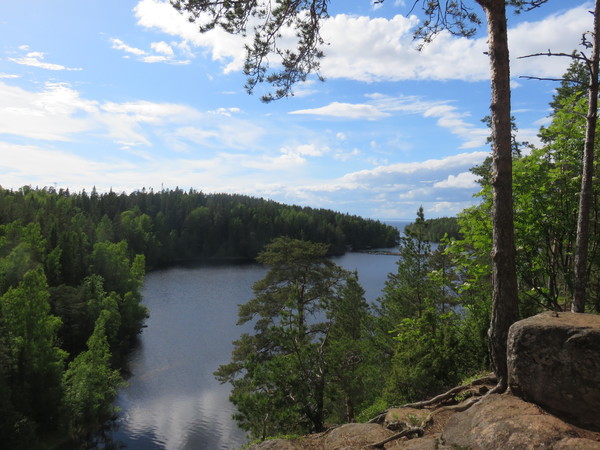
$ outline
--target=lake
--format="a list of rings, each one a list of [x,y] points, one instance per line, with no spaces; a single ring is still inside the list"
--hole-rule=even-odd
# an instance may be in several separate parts
[[[228,400],[230,385],[219,385],[212,375],[219,365],[229,362],[233,341],[244,331],[251,331],[251,326],[236,326],[238,304],[244,303],[252,297],[251,285],[266,275],[266,269],[259,265],[250,263],[229,263],[175,267],[151,272],[147,275],[143,292],[144,304],[152,311],[140,338],[140,345],[133,353],[130,360],[131,377],[126,388],[121,389],[116,402],[121,411],[116,430],[112,434],[113,443],[133,450],[162,449],[174,450],[221,449],[239,448],[247,441],[243,431],[239,429],[231,417],[235,410]],[[347,270],[357,270],[368,301],[373,301],[379,296],[389,272],[395,271],[398,256],[350,253],[332,259]]]

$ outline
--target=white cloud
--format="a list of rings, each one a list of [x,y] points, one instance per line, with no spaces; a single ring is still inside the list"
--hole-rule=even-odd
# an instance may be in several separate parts
[[[120,39],[116,38],[111,39],[112,44],[112,48],[125,52],[127,54],[124,58],[129,58],[129,55],[133,55],[137,57],[139,61],[146,63],[162,63],[186,65],[190,63],[190,59],[178,59],[172,47],[164,41],[151,43],[151,48],[154,54],[148,52],[139,48],[133,47],[127,44]],[[184,46],[182,53],[188,53]],[[178,45],[177,48],[181,48]]]
[[[360,155],[361,155],[361,151],[359,149],[355,148],[347,151],[343,150],[336,150],[334,154],[333,155],[334,159],[335,159],[342,162],[346,162]]]
[[[423,117],[433,117],[438,118],[437,124],[441,127],[446,128],[453,134],[458,136],[465,141],[460,147],[464,149],[469,148],[476,148],[484,145],[489,134],[489,130],[485,128],[475,126],[471,123],[463,119],[470,116],[465,113],[459,113],[456,107],[449,105],[437,105],[428,109],[423,113]]]
[[[341,180],[349,185],[366,185],[376,187],[376,186],[395,185],[400,179],[404,182],[418,178],[421,179],[419,174],[428,173],[426,180],[440,176],[442,174],[459,169],[468,169],[482,162],[488,154],[488,152],[472,152],[453,155],[443,159],[430,159],[422,162],[398,163],[359,171],[345,175]]]
[[[196,120],[192,120],[193,125],[179,127],[172,131],[168,132],[166,137],[170,145],[175,147],[178,151],[191,152],[195,148],[199,146],[210,148],[225,148],[249,151],[255,147],[258,140],[267,134],[267,130],[260,125],[250,120],[245,120],[225,115],[210,113],[204,117],[202,121]],[[189,143],[194,144],[191,148]]]
[[[13,74],[1,73],[0,74],[0,79],[9,79],[20,78],[20,75]]]
[[[566,9],[537,22],[523,22],[509,30],[509,38],[511,57],[511,74],[515,76],[561,77],[571,62],[569,58],[549,57],[544,56],[524,59],[517,58],[531,54],[547,52],[549,48],[553,52],[561,52],[569,54],[574,50],[583,50],[580,44],[582,34],[593,28],[593,17],[589,11],[592,6],[588,3],[571,9]]]
[[[426,118],[436,118],[438,126],[445,128],[464,141],[460,148],[476,148],[484,145],[489,132],[486,128],[474,125],[465,119],[470,117],[468,113],[460,113],[456,107],[443,101],[427,101],[414,96],[388,96],[376,93],[367,96],[372,102],[364,104],[356,104],[333,102],[326,106],[310,109],[292,111],[290,114],[299,114],[350,119],[363,119],[374,120],[390,116],[394,112],[398,112],[410,114],[419,114]]]
[[[292,148],[286,147],[282,147],[280,151],[284,154],[289,155],[296,155],[300,157],[308,156],[315,157],[322,156],[331,150],[327,147],[321,147],[314,144],[302,144],[296,146]]]
[[[400,163],[377,167],[373,169],[356,171],[330,181],[324,181],[288,187],[288,191],[292,192],[308,204],[324,204],[339,209],[345,207],[363,207],[369,210],[371,217],[412,217],[419,206],[423,205],[426,211],[436,215],[453,215],[468,206],[472,205],[474,201],[465,200],[465,193],[476,192],[479,187],[470,180],[468,169],[476,164],[480,164],[488,154],[487,152],[474,152],[450,156],[442,159],[432,159],[420,162]]]
[[[151,44],[151,48],[156,52],[170,57],[174,56],[174,52],[171,46],[167,43],[163,41],[159,42],[154,42]]]
[[[97,103],[79,98],[79,93],[64,84],[56,83],[46,83],[43,90],[39,92],[32,92],[0,82],[0,96],[3,100],[0,106],[0,134],[17,135],[33,139],[67,141],[76,133],[93,129],[93,124],[88,117],[76,114],[81,111],[87,114],[92,113],[97,109]]]
[[[0,97],[4,100],[0,106],[0,134],[19,136],[37,140],[56,141],[70,141],[79,133],[93,133],[123,145],[131,146],[140,145],[152,146],[150,135],[158,133],[169,124],[181,125],[199,121],[204,115],[195,109],[185,105],[143,101],[119,103],[113,102],[99,102],[82,98],[78,92],[66,83],[46,83],[41,91],[29,91],[0,82]],[[153,125],[146,130],[141,127],[146,124]],[[247,138],[251,135],[247,132],[239,134]]]
[[[366,82],[381,81],[395,81],[413,79],[425,79],[446,80],[450,79],[473,80],[486,79],[488,72],[486,58],[483,54],[485,47],[485,41],[453,37],[444,32],[421,52],[417,50],[412,35],[414,28],[419,22],[415,15],[408,17],[397,15],[391,19],[362,17],[339,14],[327,20],[323,26],[323,36],[329,44],[325,49],[326,55],[322,62],[322,74],[327,78],[347,78]]]
[[[177,37],[182,40],[179,45],[185,46],[191,53],[191,47],[195,47],[208,49],[213,60],[227,62],[223,69],[225,73],[241,70],[243,66],[245,54],[244,45],[244,38],[240,36],[233,36],[218,28],[203,34],[199,33],[197,25],[188,21],[186,17],[178,12],[167,2],[156,0],[140,0],[134,9],[138,25],[148,29],[158,30],[171,36]]]
[[[31,145],[18,145],[0,141],[0,171],[4,186],[21,186],[28,184],[43,186],[49,186],[55,183],[62,184],[72,189],[89,186],[90,180],[98,180],[108,176],[111,172],[123,170],[132,170],[127,164],[119,165],[96,162],[62,151]]]
[[[7,58],[11,61],[18,64],[23,65],[40,68],[48,70],[57,71],[80,71],[84,69],[80,68],[71,68],[58,64],[44,62],[45,54],[41,52],[29,52],[24,56],[16,58]],[[25,50],[29,48],[26,46],[20,49]]]
[[[114,39],[111,39],[112,43],[112,48],[126,52],[138,56],[145,55],[146,53],[144,50],[130,46],[126,44],[121,40],[116,38],[112,38]]]
[[[289,114],[302,115],[315,115],[353,119],[362,119],[373,120],[391,115],[372,105],[366,104],[353,104],[347,103],[333,102],[328,105],[320,108],[298,110],[290,112]]]
[[[146,101],[131,102],[121,103],[107,102],[102,105],[102,110],[112,114],[123,115],[127,115],[133,118],[136,122],[157,123],[164,123],[165,120],[173,121],[192,120],[200,118],[200,113],[188,106],[170,103],[157,103]]]
[[[486,37],[475,39],[455,37],[446,32],[442,33],[430,44],[418,52],[411,33],[419,20],[414,16],[407,17],[398,15],[390,19],[380,18],[359,17],[340,14],[330,18],[323,25],[323,36],[330,45],[325,48],[326,56],[322,62],[322,74],[327,78],[345,78],[369,82],[429,79],[434,80],[455,80],[476,81],[489,79]],[[588,11],[589,6],[584,5],[558,13],[537,22],[525,22],[509,29],[509,40],[513,66],[511,70],[513,76],[524,75],[555,77],[562,75],[569,62],[566,58],[538,58],[518,60],[518,56],[545,51],[549,48],[568,53],[579,47],[582,32],[591,28],[592,18]]]
[[[369,82],[411,80],[453,80],[476,81],[489,79],[486,37],[471,39],[453,36],[446,32],[440,34],[420,52],[416,49],[417,44],[413,39],[413,31],[420,21],[414,14],[408,17],[399,14],[389,19],[339,14],[325,20],[322,27],[322,35],[328,44],[324,49],[326,56],[321,62],[321,74],[328,78],[342,78]],[[509,29],[510,48],[513,61],[513,75],[560,76],[569,63],[562,58],[534,58],[535,60],[516,60],[517,56],[543,51],[549,47],[556,51],[570,52],[579,46],[582,31],[591,28],[591,17],[585,5],[558,13],[540,21],[522,23]],[[217,28],[203,34],[199,33],[197,26],[170,6],[168,2],[157,0],[140,0],[134,9],[139,25],[149,29],[157,30],[180,39],[180,43],[169,45],[186,46],[191,54],[191,48],[199,48],[209,52],[212,60],[224,62],[223,71],[227,73],[242,70],[245,55],[244,44],[250,39],[237,35],[231,35]],[[312,94],[315,89],[298,86],[296,95],[303,96]],[[292,39],[286,33],[281,45],[291,45]],[[396,0],[394,7],[403,6],[405,2]],[[514,86],[519,84],[513,79]]]
[[[227,117],[232,117],[232,115],[236,114],[241,112],[240,108],[234,107],[230,107],[232,108],[218,108],[217,110],[211,111],[210,112],[210,113]]]
[[[149,56],[145,56],[140,60],[146,63],[154,63],[169,62],[170,60],[171,59],[163,55],[153,55]]]
[[[477,187],[476,180],[479,178],[470,172],[462,172],[457,175],[449,175],[447,179],[443,181],[432,184],[434,188],[447,188],[472,189]]]

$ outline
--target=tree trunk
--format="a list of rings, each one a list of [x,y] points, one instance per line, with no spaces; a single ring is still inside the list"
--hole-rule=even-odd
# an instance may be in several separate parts
[[[585,303],[587,280],[587,262],[589,227],[589,213],[592,201],[592,190],[594,155],[595,137],[597,120],[598,98],[598,92],[599,86],[598,82],[600,43],[600,0],[596,0],[594,15],[594,24],[592,56],[589,62],[590,74],[588,93],[588,109],[586,117],[586,131],[584,147],[581,187],[579,199],[579,204],[574,266],[574,290],[572,308],[572,312],[583,313],[585,309]]]
[[[507,385],[507,339],[509,326],[518,319],[518,295],[516,278],[512,190],[512,153],[510,107],[510,80],[509,57],[505,0],[477,0],[485,11],[487,22],[490,70],[491,74],[491,120],[493,171],[492,178],[493,200],[492,218],[493,228],[492,265],[493,287],[493,306],[491,323],[489,331],[491,356],[494,372],[498,379],[498,390],[503,391]]]

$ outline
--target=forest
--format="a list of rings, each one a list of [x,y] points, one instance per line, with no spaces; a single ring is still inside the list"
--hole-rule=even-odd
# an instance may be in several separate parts
[[[0,441],[9,448],[53,448],[69,442],[70,448],[88,445],[88,440],[106,420],[114,416],[113,399],[126,374],[126,358],[149,313],[140,300],[145,270],[195,259],[234,258],[253,259],[272,238],[284,235],[328,244],[328,255],[341,254],[349,249],[394,246],[398,240],[398,230],[383,223],[321,209],[303,208],[245,196],[175,190],[126,194],[87,192],[76,193],[48,188],[38,189],[24,187],[16,191],[0,188]]]
[[[437,247],[430,244],[439,234],[436,221],[426,220],[420,207],[415,222],[407,226],[400,241],[397,271],[389,274],[381,296],[374,304],[367,304],[357,274],[344,271],[326,258],[327,246],[282,237],[268,245],[257,259],[269,268],[268,275],[253,286],[254,298],[239,308],[239,324],[254,323],[254,332],[244,334],[235,342],[231,361],[214,372],[218,380],[232,384],[231,400],[237,407],[236,421],[255,438],[261,440],[274,435],[298,435],[325,430],[330,424],[369,420],[390,406],[429,398],[479,375],[488,374],[492,366],[488,334],[492,312],[492,214],[491,159],[472,169],[480,184],[479,203],[463,211],[457,219],[458,233],[445,233]],[[539,131],[543,147],[514,142],[513,157],[515,237],[519,319],[547,310],[571,311],[575,286],[575,255],[586,123],[588,73],[585,65],[576,60],[570,67],[551,102],[551,123]],[[586,273],[588,277],[584,308],[586,312],[600,314],[600,187],[593,185]],[[441,220],[438,224],[448,224],[451,232],[453,220]]]
[[[479,180],[478,202],[449,221],[431,222],[419,207],[415,221],[400,238],[396,230],[382,223],[332,211],[283,205],[267,200],[227,194],[206,194],[192,190],[139,191],[129,194],[57,191],[52,188],[0,189],[0,440],[10,448],[54,448],[65,444],[86,446],[90,434],[116,413],[111,402],[123,380],[123,363],[148,314],[140,296],[145,270],[189,260],[219,258],[254,258],[268,268],[267,276],[253,285],[253,298],[239,308],[239,324],[253,324],[253,330],[235,341],[231,361],[215,370],[216,379],[232,385],[231,400],[237,408],[236,421],[253,438],[323,431],[331,424],[367,420],[391,405],[426,398],[493,368],[497,375],[506,365],[506,334],[509,323],[545,310],[600,313],[600,187],[590,181],[599,174],[594,156],[598,90],[598,42],[590,42],[582,40],[597,52],[591,60],[575,55],[550,104],[550,123],[539,130],[541,144],[536,147],[510,137],[510,102],[495,101],[503,95],[492,95],[492,157],[471,170]],[[374,304],[366,303],[358,274],[343,270],[327,257],[347,251],[382,247],[399,246],[399,262]],[[311,11],[312,22],[302,28],[304,53],[287,52],[286,73],[266,77],[279,88],[267,101],[287,96],[292,85],[318,65],[318,11]],[[255,64],[245,67],[255,84],[264,81],[263,56],[269,54],[273,28],[266,27],[266,36],[256,33]],[[490,37],[490,56],[506,49],[504,63],[492,68],[492,91],[498,94],[497,72],[505,73],[505,96],[510,96],[508,51],[506,38],[494,47]],[[496,10],[490,30],[494,38],[506,30],[505,10]],[[466,36],[477,16],[459,10],[458,31]],[[447,24],[428,22],[417,33],[426,38]],[[244,9],[238,8],[224,18],[245,24]],[[545,0],[506,2],[519,7],[544,4]],[[489,326],[499,307],[503,330]],[[274,18],[284,18],[294,8],[280,8]],[[439,2],[428,2],[430,14],[436,13]],[[479,0],[484,9],[500,3]],[[506,388],[505,374],[500,374],[498,386]]]

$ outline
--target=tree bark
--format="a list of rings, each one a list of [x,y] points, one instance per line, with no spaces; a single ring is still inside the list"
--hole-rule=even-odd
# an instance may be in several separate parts
[[[600,46],[600,0],[596,0],[594,15],[594,25],[592,49],[592,56],[589,62],[590,74],[588,93],[588,109],[586,117],[586,131],[584,147],[582,175],[579,204],[574,264],[574,288],[572,308],[572,312],[581,313],[585,312],[585,304],[587,281],[587,261],[589,230],[589,213],[592,201],[592,193],[594,153],[598,103],[598,93],[599,85],[598,81]]]
[[[490,71],[491,77],[491,121],[493,172],[492,177],[493,203],[492,213],[493,235],[492,259],[493,303],[491,324],[488,333],[490,340],[490,350],[494,373],[498,379],[498,387],[501,392],[506,388],[508,375],[506,354],[508,329],[518,318],[518,296],[515,260],[512,185],[512,162],[510,82],[510,71],[505,0],[477,0],[485,11],[487,22]]]

